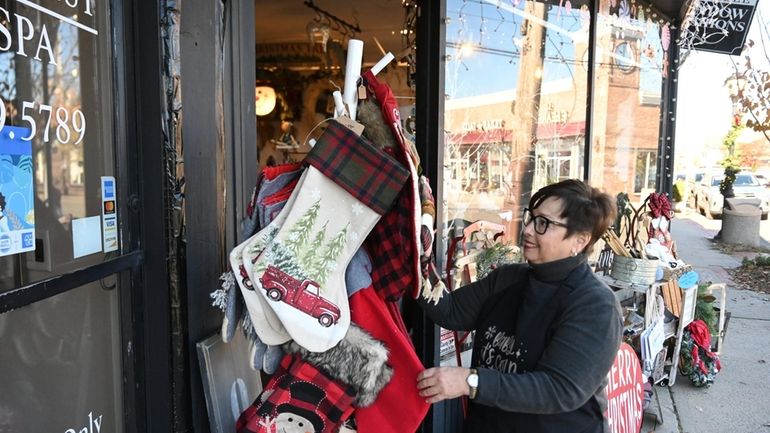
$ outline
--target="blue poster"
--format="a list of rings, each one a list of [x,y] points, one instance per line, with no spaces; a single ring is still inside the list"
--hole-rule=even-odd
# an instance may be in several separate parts
[[[31,146],[31,142],[20,139],[29,135],[30,129],[5,125],[0,132],[0,256],[35,250],[34,221],[34,173]]]

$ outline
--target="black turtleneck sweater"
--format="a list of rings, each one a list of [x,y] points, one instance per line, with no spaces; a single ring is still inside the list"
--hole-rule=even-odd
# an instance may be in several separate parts
[[[444,295],[437,305],[420,300],[429,317],[442,327],[453,330],[475,330],[472,365],[478,369],[479,379],[478,394],[471,404],[465,427],[465,433],[600,433],[608,431],[602,415],[606,408],[605,387],[607,374],[614,360],[621,340],[622,326],[619,305],[611,290],[597,278],[586,263],[585,254],[539,265],[517,264],[499,268],[484,279]]]

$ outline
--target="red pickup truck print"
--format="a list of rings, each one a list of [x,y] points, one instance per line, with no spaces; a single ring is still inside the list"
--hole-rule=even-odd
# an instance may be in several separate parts
[[[337,323],[340,317],[340,309],[328,300],[320,296],[319,285],[315,281],[309,280],[300,281],[269,264],[266,270],[259,280],[268,297],[272,300],[278,302],[282,301],[316,318],[322,326],[327,327]]]

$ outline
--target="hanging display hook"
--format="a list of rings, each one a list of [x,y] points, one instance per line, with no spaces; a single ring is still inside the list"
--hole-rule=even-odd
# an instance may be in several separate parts
[[[313,0],[305,0],[304,4],[308,7],[312,9],[320,16],[322,16],[328,20],[335,26],[335,30],[340,30],[340,28],[344,28],[346,31],[342,33],[349,33],[353,35],[361,32],[361,29],[357,23],[355,25],[348,22],[338,17],[331,13],[324,10],[316,5]]]

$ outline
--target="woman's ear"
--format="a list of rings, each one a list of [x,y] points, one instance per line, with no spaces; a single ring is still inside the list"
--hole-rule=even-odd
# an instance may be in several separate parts
[[[582,251],[586,248],[589,243],[591,238],[591,234],[587,232],[581,232],[576,234],[576,248],[578,251]]]

